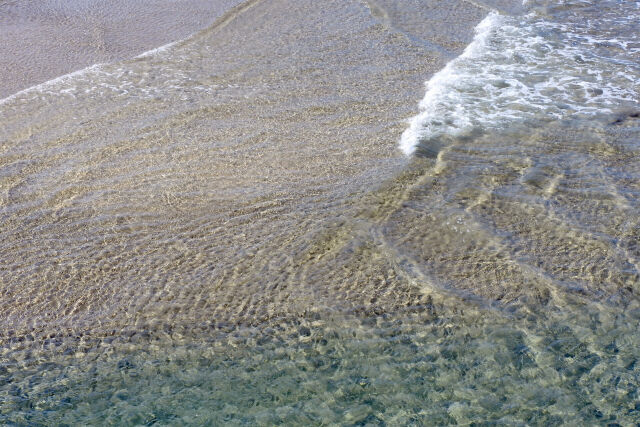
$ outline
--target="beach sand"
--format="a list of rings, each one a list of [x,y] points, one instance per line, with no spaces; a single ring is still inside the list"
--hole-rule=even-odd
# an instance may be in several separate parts
[[[592,131],[557,123],[513,140],[514,129],[442,140],[425,157],[409,158],[396,145],[423,91],[423,82],[463,50],[473,36],[473,27],[488,14],[486,5],[468,1],[442,2],[328,1],[324,3],[251,0],[229,9],[208,27],[160,52],[92,68],[21,92],[2,102],[2,247],[1,333],[7,336],[63,330],[101,333],[129,329],[153,330],[180,325],[259,324],[312,312],[390,313],[402,307],[467,300],[482,307],[495,304],[564,306],[575,290],[567,283],[579,276],[583,294],[624,298],[635,276],[626,269],[626,253],[589,230],[573,226],[570,211],[581,212],[583,224],[616,237],[623,245],[633,247],[634,228],[618,226],[633,208],[620,197],[573,197],[589,180],[570,181],[554,159],[554,141],[572,149],[577,162],[594,151],[608,159],[608,141],[619,137],[610,130]],[[566,213],[546,215],[543,201],[497,197],[501,192],[549,197],[559,188]],[[612,159],[617,168],[633,168],[632,153]],[[513,250],[501,233],[529,242]],[[605,177],[612,189],[626,184],[617,177]],[[609,281],[602,280],[608,273],[601,259],[618,272]],[[547,156],[551,159],[543,171],[535,165]],[[572,247],[581,248],[577,257],[564,254]],[[538,220],[536,228],[526,227],[533,214]],[[554,273],[550,277],[533,265],[544,266]],[[603,211],[611,220],[602,224]]]
[[[240,0],[218,0],[214,1],[192,0],[155,0],[148,2],[132,2],[124,0],[109,0],[105,1],[85,0],[64,1],[49,0],[34,2],[15,0],[2,0],[0,5],[0,67],[2,74],[0,81],[0,99],[26,88],[97,63],[112,62],[132,57],[143,52],[186,37],[197,31],[207,27],[228,9],[238,4]]]
[[[2,201],[5,207],[2,252],[8,266],[2,274],[5,285],[2,308],[5,330],[121,328],[140,324],[206,321],[252,322],[320,307],[340,309],[371,306],[373,286],[381,286],[387,297],[373,305],[405,305],[419,297],[399,297],[417,292],[407,281],[368,281],[366,286],[353,283],[351,269],[328,283],[321,279],[330,267],[313,262],[314,250],[327,251],[337,236],[324,236],[328,224],[343,221],[361,208],[357,200],[400,171],[410,161],[397,148],[397,140],[423,91],[423,82],[468,44],[474,26],[488,11],[465,1],[406,3],[406,9],[383,2],[333,1],[324,2],[250,1],[228,11],[213,24],[163,53],[96,68],[84,74],[21,93],[3,107],[3,134],[7,136],[4,167],[19,167],[20,172],[4,177]],[[45,102],[26,101],[41,96]],[[73,52],[77,42],[64,49]]]

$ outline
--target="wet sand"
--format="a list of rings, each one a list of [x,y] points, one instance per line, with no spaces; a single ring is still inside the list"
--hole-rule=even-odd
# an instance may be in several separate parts
[[[157,323],[192,323],[205,317],[207,322],[252,322],[320,307],[332,309],[413,304],[416,289],[407,281],[373,281],[353,282],[351,269],[328,282],[321,280],[327,267],[313,262],[316,250],[325,251],[338,236],[324,236],[327,224],[343,222],[345,214],[359,210],[358,197],[373,190],[406,166],[408,160],[397,148],[397,140],[421,95],[424,81],[465,47],[486,10],[465,2],[426,5],[386,11],[384,2],[330,1],[319,7],[315,2],[249,1],[233,9],[197,35],[160,54],[104,66],[87,73],[22,93],[3,107],[3,133],[8,138],[2,167],[11,172],[3,177],[3,213],[4,300],[5,331],[62,327],[75,329],[120,328]],[[387,298],[371,298],[378,285]],[[438,32],[440,39],[423,43]]]
[[[124,0],[77,0],[65,2],[50,0],[34,2],[15,0],[2,0],[0,4],[0,66],[2,73],[0,80],[0,99],[26,88],[97,63],[112,62],[133,57],[146,51],[186,37],[210,25],[228,9],[238,4],[241,0],[217,0],[213,1],[193,0],[155,0],[148,2],[132,2]]]
[[[632,251],[635,228],[619,228],[634,207],[620,197],[561,199],[567,212],[546,219],[540,201],[503,200],[494,194],[504,186],[531,194],[527,176],[539,174],[537,161],[554,150],[540,142],[585,137],[581,130],[561,127],[547,135],[521,135],[514,155],[509,134],[445,141],[424,158],[409,159],[398,150],[397,142],[422,92],[423,82],[469,43],[473,26],[486,15],[486,6],[465,2],[397,5],[393,2],[332,1],[324,3],[253,0],[230,9],[212,25],[167,50],[152,55],[102,66],[19,93],[2,105],[2,213],[2,335],[9,336],[63,330],[101,333],[129,329],[157,330],[167,326],[257,324],[316,311],[382,313],[430,302],[468,300],[486,307],[494,304],[562,306],[575,292],[624,300],[635,278],[624,266],[638,261]],[[571,182],[549,164],[539,179],[553,183],[539,197],[550,197],[558,186],[588,186],[588,179]],[[610,223],[604,228],[595,220],[576,229],[569,212],[609,212]],[[575,147],[576,160],[607,149],[600,142]],[[521,250],[501,237],[502,230],[527,242]],[[602,281],[610,273],[597,261],[596,252],[617,270],[613,279]],[[521,226],[534,212],[541,217],[536,230]],[[616,238],[622,249],[598,238],[592,228]],[[617,167],[633,169],[633,156],[617,158]],[[502,163],[482,151],[485,144],[489,152],[507,152]],[[611,177],[605,177],[612,189],[624,185]],[[562,255],[572,247],[582,248],[577,256]],[[554,242],[561,242],[554,251],[542,251]],[[579,276],[579,288],[570,282]],[[481,164],[491,172],[483,176]]]

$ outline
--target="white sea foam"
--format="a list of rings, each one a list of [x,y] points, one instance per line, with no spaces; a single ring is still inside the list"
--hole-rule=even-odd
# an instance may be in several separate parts
[[[49,88],[64,84],[74,79],[89,73],[97,71],[105,64],[98,63],[82,69],[66,74],[36,85],[26,88],[0,100],[0,105],[6,104],[25,95],[36,92],[42,92]]]
[[[461,130],[466,128],[471,124],[468,117],[464,113],[461,100],[451,99],[455,94],[455,88],[459,83],[460,79],[464,77],[461,73],[464,69],[464,60],[471,60],[482,54],[491,32],[501,22],[501,17],[495,12],[491,12],[476,28],[476,36],[472,42],[459,57],[451,61],[440,71],[433,76],[431,80],[426,83],[427,91],[420,105],[421,113],[410,120],[408,129],[403,133],[400,143],[400,148],[407,154],[412,154],[419,141],[423,138],[433,136],[437,130],[433,128],[444,125],[436,120],[435,114],[442,109],[444,103],[449,102],[451,108],[449,117],[442,117],[442,121],[452,130],[457,129]],[[431,122],[431,126],[427,125]]]
[[[160,54],[164,53],[168,51],[179,43],[183,41],[188,39],[187,37],[187,39],[175,41],[147,51],[135,57],[136,59],[143,58],[151,57]]]
[[[121,75],[116,75],[110,70],[105,69],[111,64],[105,63],[97,63],[76,71],[66,74],[57,77],[39,84],[26,88],[0,100],[0,106],[7,104],[20,98],[32,99],[46,93],[74,96],[77,91],[77,85],[74,85],[74,81],[96,80],[96,85],[92,87],[83,89],[82,92],[87,93],[97,90],[98,88],[125,91],[122,87],[130,84],[123,80],[121,84],[100,82],[107,77],[122,77],[122,68],[116,69]],[[140,59],[149,58],[169,52],[177,44],[193,36],[189,36],[188,38],[172,42],[147,51],[135,57],[135,59]]]
[[[612,6],[610,15],[606,8],[592,19],[583,19],[577,12],[565,21],[554,21],[534,9],[528,15],[520,17],[507,16],[491,13],[476,27],[474,39],[461,55],[450,62],[426,83],[426,93],[420,104],[420,114],[412,118],[400,141],[400,147],[407,155],[412,154],[421,142],[447,135],[463,135],[477,129],[501,128],[515,122],[522,123],[566,118],[574,114],[592,115],[610,111],[620,107],[638,104],[637,76],[639,69],[637,59],[637,43],[625,27],[635,24]],[[603,34],[597,26],[606,20],[607,28],[618,28],[613,34]]]

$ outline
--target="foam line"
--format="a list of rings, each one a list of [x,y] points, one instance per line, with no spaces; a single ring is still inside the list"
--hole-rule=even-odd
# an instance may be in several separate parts
[[[492,12],[476,26],[474,38],[461,55],[451,61],[440,71],[433,76],[426,84],[427,91],[420,104],[421,113],[413,118],[409,121],[409,126],[402,135],[400,143],[400,147],[405,154],[409,155],[413,153],[421,138],[428,135],[430,130],[423,125],[436,109],[435,105],[443,95],[450,90],[452,85],[458,78],[457,66],[464,58],[472,58],[480,54],[484,48],[490,33],[493,28],[500,24],[501,17],[497,12]]]

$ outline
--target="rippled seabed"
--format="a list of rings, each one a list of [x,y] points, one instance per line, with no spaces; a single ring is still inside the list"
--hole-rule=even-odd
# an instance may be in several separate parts
[[[206,35],[180,48],[175,55],[107,67],[36,93],[25,93],[4,106],[7,141],[3,147],[3,307],[0,418],[4,423],[31,424],[371,424],[376,425],[502,423],[510,425],[599,424],[631,425],[640,422],[640,333],[639,269],[640,119],[633,84],[613,102],[592,86],[562,86],[560,95],[541,88],[527,105],[512,105],[508,91],[496,94],[500,107],[523,111],[523,118],[493,128],[481,122],[493,112],[483,101],[495,91],[484,86],[450,84],[479,113],[469,122],[436,123],[428,113],[421,120],[413,159],[380,160],[367,145],[330,157],[334,170],[313,162],[318,153],[295,144],[298,138],[321,139],[323,133],[304,134],[309,118],[322,130],[380,126],[366,119],[380,113],[356,102],[360,91],[317,104],[302,98],[291,112],[274,109],[237,129],[233,117],[249,114],[236,99],[249,97],[265,108],[304,84],[304,74],[285,83],[205,61],[202,48],[212,42]],[[624,43],[625,30],[599,42],[593,56],[574,58],[605,74],[624,68],[637,81],[627,59],[637,59],[637,47]],[[559,7],[534,5],[539,20],[605,24],[595,18],[631,2],[574,3]],[[540,41],[525,46],[547,58],[546,39],[557,49],[564,39],[545,24],[540,26]],[[263,127],[289,141],[294,165],[284,166]],[[513,88],[527,69],[496,67],[515,74],[492,87]],[[364,38],[387,37],[381,28],[362,26]],[[581,68],[572,65],[564,73],[578,80]],[[295,60],[308,66],[318,60],[315,54]],[[339,17],[348,20],[360,10],[346,8]],[[255,163],[250,155],[257,144],[263,153]],[[345,62],[350,73],[371,73]],[[375,129],[384,136],[397,127]],[[396,38],[397,50],[411,54]],[[230,83],[236,75],[247,87]],[[273,169],[283,175],[273,185]],[[535,84],[546,78],[538,68]],[[311,7],[309,20],[322,14]],[[70,98],[52,97],[62,89]],[[314,82],[323,77],[308,69]],[[162,86],[139,81],[162,80]],[[573,97],[561,104],[555,96]],[[381,64],[384,74],[395,65]]]

